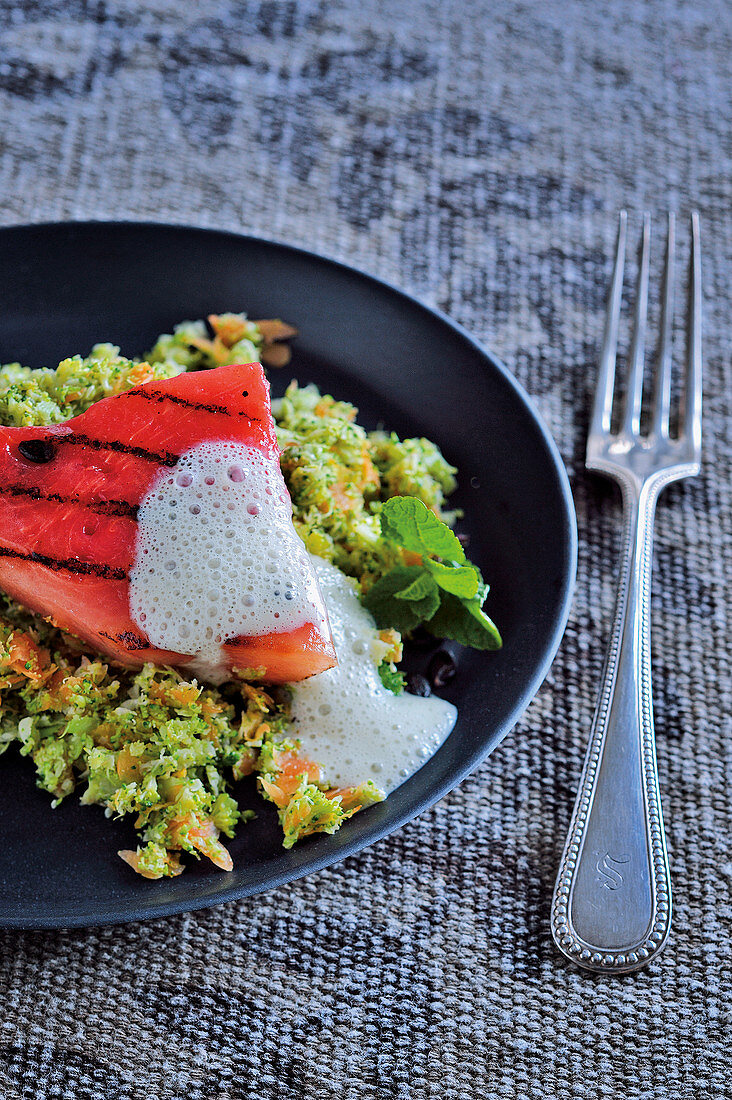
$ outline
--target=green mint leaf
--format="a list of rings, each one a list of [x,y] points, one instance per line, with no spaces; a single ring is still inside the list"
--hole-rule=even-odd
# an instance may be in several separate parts
[[[405,687],[405,679],[404,674],[395,669],[393,669],[390,662],[382,661],[378,668],[378,672],[382,683],[386,689],[397,695],[402,694]]]
[[[490,586],[480,579],[474,598],[481,608],[490,590]]]
[[[419,576],[404,589],[395,593],[397,599],[413,601],[423,600],[426,597],[433,597],[436,591],[436,583],[428,571],[422,570]]]
[[[441,601],[436,584],[432,593],[419,600],[405,599],[397,599],[397,595],[406,589],[424,573],[422,566],[400,566],[390,570],[374,583],[362,599],[362,603],[373,616],[379,628],[394,628],[402,634],[412,630],[422,622],[430,619],[437,610]]]
[[[424,563],[426,569],[442,589],[461,598],[472,599],[476,597],[479,587],[479,573],[472,564],[460,565],[445,564],[427,559]]]
[[[452,530],[432,513],[422,501],[415,497],[398,496],[390,498],[383,505],[380,514],[382,532],[385,537],[410,551],[423,555],[434,555],[443,559],[460,563],[465,562],[465,556],[462,546]]]
[[[502,639],[495,625],[482,610],[477,600],[464,600],[446,592],[442,596],[440,607],[427,624],[427,629],[436,636],[452,639],[466,646],[482,650],[494,650],[501,647]]]
[[[474,600],[461,601],[468,612],[480,625],[482,629],[489,633],[494,639],[497,648],[502,647],[502,639],[496,626],[491,619],[487,616],[478,603]]]
[[[417,498],[400,496],[388,499],[382,506],[380,516],[382,536],[408,551],[420,555],[422,565],[396,567],[377,580],[363,598],[364,605],[373,615],[379,628],[392,627],[405,634],[424,622],[434,635],[455,640],[467,646],[483,650],[500,648],[502,641],[496,626],[481,609],[490,588],[484,582],[478,567],[467,561],[462,546],[454,533]]]

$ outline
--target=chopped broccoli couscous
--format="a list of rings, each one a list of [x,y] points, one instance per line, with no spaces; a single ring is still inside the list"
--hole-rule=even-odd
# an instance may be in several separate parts
[[[276,805],[286,848],[313,832],[334,833],[351,814],[385,797],[372,781],[336,790],[318,763],[307,759],[289,727],[289,691],[263,685],[257,669],[241,670],[238,678],[220,687],[205,686],[173,670],[147,665],[137,672],[112,666],[82,646],[79,640],[0,594],[0,753],[13,744],[34,761],[38,785],[50,793],[54,806],[77,790],[83,803],[102,805],[108,817],[133,816],[140,843],[136,850],[119,853],[133,869],[149,879],[177,875],[185,868],[181,855],[204,856],[226,871],[233,865],[224,842],[251,813],[238,808],[232,783],[253,776],[263,797]],[[422,574],[420,593],[430,593],[430,613],[445,616],[462,599],[475,632],[481,629],[478,595],[486,589],[477,571],[455,555],[445,563],[408,549],[408,541],[384,537],[381,512],[387,499],[406,496],[421,502],[422,511],[451,523],[455,514],[445,511],[446,498],[455,487],[455,472],[431,441],[366,430],[356,422],[356,408],[294,381],[273,407],[284,477],[292,499],[295,527],[307,549],[356,579],[363,595],[410,569]],[[8,426],[57,425],[85,411],[96,401],[148,382],[225,364],[258,360],[273,366],[284,366],[289,354],[285,340],[295,332],[280,321],[254,322],[237,313],[177,325],[174,333],[162,335],[144,358],[126,359],[114,345],[98,343],[87,357],[71,356],[55,367],[33,370],[16,363],[0,366],[0,424]],[[382,682],[397,693],[404,686],[396,665],[402,652],[399,634],[375,614],[383,643],[379,669]],[[413,614],[425,607],[405,590],[401,593]]]

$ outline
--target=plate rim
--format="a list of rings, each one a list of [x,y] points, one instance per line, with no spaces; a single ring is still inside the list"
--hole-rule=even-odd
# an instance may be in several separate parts
[[[208,908],[275,890],[290,882],[338,864],[404,827],[455,789],[480,766],[516,725],[541,687],[553,663],[565,632],[573,601],[578,561],[578,536],[576,512],[568,473],[557,444],[527,390],[511,373],[502,360],[463,326],[441,310],[388,280],[330,255],[271,237],[190,223],[152,220],[91,218],[30,222],[0,226],[0,237],[29,231],[87,229],[91,227],[114,230],[123,228],[178,231],[271,247],[309,261],[314,260],[388,292],[418,311],[440,322],[466,343],[500,376],[536,427],[549,457],[563,507],[563,536],[566,543],[567,557],[553,630],[543,646],[542,658],[529,682],[490,741],[489,747],[482,746],[468,757],[464,766],[384,827],[376,824],[335,854],[325,850],[302,867],[297,865],[269,875],[266,882],[224,886],[212,897],[179,899],[152,907],[141,897],[136,911],[120,915],[108,907],[99,909],[94,917],[82,916],[60,920],[51,916],[25,917],[0,914],[0,928],[31,931],[91,928],[162,918]]]

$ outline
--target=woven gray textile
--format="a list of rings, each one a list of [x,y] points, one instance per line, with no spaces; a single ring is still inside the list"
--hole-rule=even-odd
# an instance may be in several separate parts
[[[730,284],[732,273],[732,13],[727,0],[592,3],[442,0],[0,0],[0,221],[5,224],[92,216],[179,221],[260,233],[350,261],[435,303],[499,354],[530,393],[553,432],[572,477],[580,534],[578,585],[567,633],[550,675],[518,727],[466,783],[396,835],[342,864],[260,897],[181,917],[95,931],[0,935],[0,1097],[117,1100],[456,1100],[464,1098],[717,1098],[731,1095],[729,958],[732,879],[730,765],[730,578],[724,567],[732,528]],[[702,477],[667,490],[658,513],[652,630],[658,751],[675,893],[674,935],[661,958],[638,975],[610,978],[579,973],[554,952],[548,929],[549,899],[583,758],[612,610],[620,504],[612,487],[583,473],[582,457],[617,211],[626,204],[637,228],[640,210],[700,209],[705,281],[705,462]],[[662,259],[657,233],[652,265]]]

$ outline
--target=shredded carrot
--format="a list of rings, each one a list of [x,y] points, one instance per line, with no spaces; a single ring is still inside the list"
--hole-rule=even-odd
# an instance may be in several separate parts
[[[117,756],[116,764],[116,768],[118,776],[124,783],[137,782],[142,778],[144,760],[139,756],[134,756],[126,745],[120,751]]]
[[[357,801],[356,792],[357,788],[350,787],[346,788],[336,788],[330,789],[324,792],[326,797],[332,800],[339,799],[341,808],[348,811],[352,814],[355,813],[362,808],[362,803]]]
[[[218,336],[211,340],[204,337],[191,337],[190,344],[202,351],[211,357],[217,365],[221,365],[225,364],[228,358],[229,349]]]
[[[242,319],[235,316],[221,317],[215,314],[208,315],[208,321],[217,337],[229,350],[247,334],[247,324]]]
[[[162,876],[141,868],[140,863],[140,856],[137,852],[130,850],[119,850],[117,854],[138,873],[149,879],[156,879]],[[181,874],[184,869],[177,854],[169,851],[167,854],[167,864],[170,874],[174,876]]]
[[[304,775],[308,782],[317,784],[322,781],[322,769],[319,764],[302,757],[291,751],[280,752],[276,750],[274,755],[275,763],[278,769],[277,780],[279,786],[289,794],[294,793],[298,786],[300,779]]]
[[[219,840],[219,830],[211,820],[202,820],[192,813],[181,819],[175,819],[171,824],[168,831],[173,844],[179,844],[184,830],[190,844],[209,859],[222,870],[229,871],[233,870],[233,861],[229,852]]]
[[[12,669],[18,673],[37,683],[43,683],[56,667],[51,665],[50,657],[47,651],[36,644],[29,635],[16,630],[9,639],[8,648],[9,662]]]
[[[253,773],[256,761],[256,752],[252,749],[246,748],[243,749],[239,758],[232,768],[233,778],[239,780]]]
[[[134,385],[140,385],[153,379],[155,375],[152,367],[148,363],[143,361],[135,365],[129,372],[126,379]]]
[[[149,689],[148,696],[151,701],[173,706],[189,706],[198,699],[201,689],[192,684],[181,684],[167,685],[153,682]]]

